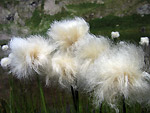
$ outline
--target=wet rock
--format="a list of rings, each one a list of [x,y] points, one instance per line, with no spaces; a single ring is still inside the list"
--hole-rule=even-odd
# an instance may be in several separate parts
[[[137,13],[142,15],[146,14],[150,14],[150,4],[145,4],[141,6],[142,7],[137,8]]]
[[[0,32],[0,40],[7,40],[11,39],[11,36],[8,34],[6,34],[2,32]]]
[[[21,30],[22,34],[27,35],[29,32],[28,28],[24,28]]]
[[[7,15],[10,15],[10,11],[0,6],[0,24],[6,23],[7,20],[5,19],[9,16]]]
[[[36,6],[38,4],[36,3],[38,2],[34,1],[29,4],[32,6]]]
[[[14,20],[15,24],[17,24],[19,19],[19,16],[17,12],[14,14]]]
[[[13,21],[14,19],[14,14],[10,14],[5,18],[9,21]]]
[[[55,4],[55,0],[46,0],[44,4],[44,10],[46,14],[52,15],[56,14],[61,11],[61,7],[62,8],[59,4]]]

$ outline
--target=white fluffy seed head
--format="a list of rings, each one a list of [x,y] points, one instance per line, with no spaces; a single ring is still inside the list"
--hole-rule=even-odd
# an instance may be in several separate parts
[[[139,44],[143,45],[147,45],[148,47],[149,43],[149,38],[147,37],[141,37],[140,40]]]
[[[83,40],[80,40],[76,46],[75,56],[79,59],[85,60],[89,60],[93,61],[98,58],[98,56],[103,54],[104,53],[108,50],[110,49],[110,45],[111,45],[109,40],[108,39],[101,36],[100,37],[96,37],[93,35],[86,35]]]
[[[51,52],[55,49],[49,44],[49,41],[45,39],[40,36],[31,36],[26,39],[18,38],[13,38],[10,42],[10,47],[12,55],[11,54],[12,59],[11,66],[11,72],[15,74],[18,78],[24,78],[28,77],[28,76],[33,74],[34,70],[35,71],[40,74],[40,69],[42,68],[43,70],[49,60]]]
[[[11,53],[7,56],[10,58],[13,58],[13,53]]]
[[[79,67],[79,71],[77,76],[78,82],[78,87],[82,90],[86,89],[84,84],[86,84],[86,79],[83,78],[86,76],[86,73],[90,65],[92,65],[96,59],[104,54],[106,53],[104,52],[108,52],[111,46],[111,42],[107,38],[100,36],[98,38],[92,35],[88,35],[83,38],[85,39],[80,40],[76,46],[76,49],[74,53],[76,57],[76,58],[81,65]]]
[[[11,61],[12,60],[8,57],[4,57],[6,58],[2,58],[0,64],[1,62],[1,66],[4,68],[8,67],[10,65]]]
[[[82,63],[81,67],[80,65],[81,72],[83,72],[87,70],[89,65],[94,62],[97,58],[109,50],[111,45],[109,40],[106,38],[102,37],[102,36],[98,38],[94,36],[90,35],[87,35],[83,40],[79,41],[77,46],[76,47],[75,55],[77,59],[80,63]]]
[[[142,102],[148,98],[144,96],[143,95],[147,94],[149,85],[144,79],[143,73],[142,69],[144,65],[144,55],[142,49],[131,44],[120,44],[112,50],[104,55],[98,58],[93,65],[90,65],[85,77],[87,81],[86,87],[88,92],[89,91],[94,91],[95,101],[95,102],[97,106],[105,100],[107,103],[111,105],[116,104],[118,97],[123,96],[125,97],[125,99],[131,98],[132,101],[141,102]]]
[[[59,45],[61,49],[65,49],[65,50],[71,46],[80,39],[85,36],[88,32],[89,28],[88,24],[83,20],[85,19],[80,18],[77,18],[70,20],[56,21],[52,24],[50,29],[48,30],[47,34],[55,40],[58,45]]]
[[[7,51],[9,47],[7,46],[9,45],[3,45],[2,48],[3,51]]]
[[[120,36],[119,32],[117,30],[116,32],[112,31],[111,34],[112,39],[117,38]]]
[[[68,86],[70,87],[70,85],[75,86],[75,81],[77,70],[77,63],[76,61],[70,54],[66,53],[57,53],[53,56],[52,61],[52,65],[54,73],[56,73],[59,77],[59,81],[61,85],[69,87]]]

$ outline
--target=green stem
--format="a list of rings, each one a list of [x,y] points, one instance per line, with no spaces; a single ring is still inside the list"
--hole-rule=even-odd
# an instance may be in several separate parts
[[[40,88],[40,93],[42,101],[43,109],[44,109],[44,113],[47,113],[46,105],[44,95],[41,85],[39,78],[38,76],[37,78],[38,84],[39,90]]]
[[[10,113],[13,113],[14,109],[13,111],[13,78],[11,77],[9,77],[10,90]]]
[[[100,107],[99,110],[100,110],[99,113],[102,113],[102,102],[99,107]]]

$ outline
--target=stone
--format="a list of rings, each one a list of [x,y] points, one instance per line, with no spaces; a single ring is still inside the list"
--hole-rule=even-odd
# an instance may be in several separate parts
[[[148,14],[150,14],[150,4],[146,4],[142,5],[142,6],[137,8],[137,13],[141,15]]]
[[[55,4],[55,0],[46,0],[44,4],[44,10],[46,14],[52,15],[56,14],[61,11],[61,7],[62,8],[59,4]]]
[[[7,22],[6,18],[11,14],[10,11],[0,6],[0,24],[6,23]]]

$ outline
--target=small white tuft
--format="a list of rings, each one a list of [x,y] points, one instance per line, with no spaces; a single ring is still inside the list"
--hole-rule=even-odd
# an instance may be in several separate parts
[[[1,66],[4,68],[8,67],[10,65],[11,61],[11,59],[7,57],[3,58],[1,60]]]
[[[111,35],[112,39],[117,38],[120,36],[119,32],[118,31],[114,32],[112,30]]]
[[[149,44],[149,38],[147,37],[141,37],[139,44],[148,46]]]
[[[3,51],[7,51],[9,47],[7,46],[9,45],[3,45],[2,48]]]
[[[84,61],[89,60],[93,61],[98,58],[98,56],[102,54],[106,51],[110,49],[110,45],[111,45],[109,40],[108,39],[101,36],[99,37],[97,37],[93,35],[86,35],[83,40],[80,40],[76,46],[75,56],[79,59],[86,60]]]
[[[109,50],[111,46],[111,41],[106,38],[101,36],[99,37],[98,38],[93,35],[88,35],[83,38],[85,39],[80,40],[76,46],[76,49],[74,53],[78,62],[81,64],[79,68],[79,72],[77,76],[78,82],[78,88],[79,86],[81,90],[82,90],[86,89],[84,83],[86,84],[86,79],[84,79],[86,75],[86,73],[89,68],[89,66],[93,64],[98,57],[103,56],[103,54],[104,54],[109,51]]]

